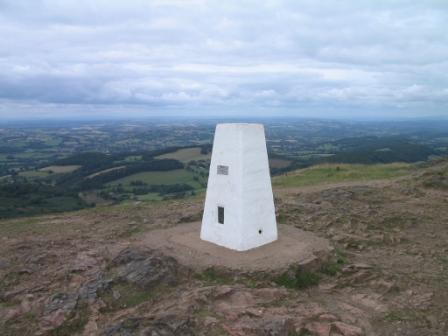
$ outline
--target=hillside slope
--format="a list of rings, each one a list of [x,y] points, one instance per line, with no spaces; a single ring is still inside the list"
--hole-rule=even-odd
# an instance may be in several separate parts
[[[142,232],[201,220],[203,196],[186,199],[157,202],[134,202],[55,215],[0,221],[0,335],[15,335],[226,335],[442,335],[448,334],[448,162],[443,162],[416,168],[395,179],[332,181],[315,186],[295,186],[290,188],[284,183],[274,189],[279,223],[293,225],[329,239],[335,248],[334,256],[312,269],[294,270],[282,275],[234,273],[221,269],[211,269],[201,272],[182,266],[174,259],[163,255],[149,246],[142,248],[139,240]]]

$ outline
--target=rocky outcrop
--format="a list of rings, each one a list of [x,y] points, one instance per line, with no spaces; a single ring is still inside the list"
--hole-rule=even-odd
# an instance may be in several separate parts
[[[134,284],[142,289],[148,290],[157,285],[162,283],[171,286],[176,285],[181,272],[185,271],[174,258],[163,255],[150,250],[142,250],[130,247],[121,252],[114,258],[109,266],[110,273],[113,274],[113,282],[124,281]]]

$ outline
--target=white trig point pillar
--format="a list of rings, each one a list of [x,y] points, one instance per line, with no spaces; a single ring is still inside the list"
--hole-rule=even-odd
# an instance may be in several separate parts
[[[277,228],[265,136],[263,125],[259,124],[239,123],[217,124],[215,133],[201,231],[201,239],[238,251],[245,251],[277,240]]]

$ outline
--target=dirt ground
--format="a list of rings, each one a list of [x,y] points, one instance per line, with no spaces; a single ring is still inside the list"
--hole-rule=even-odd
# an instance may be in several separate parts
[[[150,246],[160,251],[166,255],[172,256],[182,264],[199,271],[211,267],[228,268],[235,271],[246,272],[280,272],[287,269],[293,265],[299,265],[306,266],[329,254],[333,250],[327,240],[318,237],[313,234],[288,225],[278,225],[278,240],[258,248],[242,252],[235,251],[204,241],[200,239],[200,222],[194,222],[167,229],[161,229],[148,232],[142,235],[138,244],[142,246]]]
[[[180,230],[201,219],[202,197],[156,203],[132,203],[48,216],[25,218],[0,222],[0,335],[316,335],[320,336],[393,335],[448,335],[448,162],[441,162],[417,169],[413,175],[395,180],[330,185],[274,191],[279,223],[306,231],[329,241],[334,250],[312,270],[292,267],[280,275],[272,271],[258,272],[245,272],[240,269],[223,271],[218,268],[197,269],[182,262],[187,255],[176,258],[160,246],[160,241],[149,238],[157,230],[173,228]]]

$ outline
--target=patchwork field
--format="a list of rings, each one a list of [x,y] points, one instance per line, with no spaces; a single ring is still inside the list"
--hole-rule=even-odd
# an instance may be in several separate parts
[[[38,170],[31,170],[20,172],[19,175],[23,177],[30,178],[42,178],[54,173],[55,174],[65,174],[70,173],[80,168],[82,166],[78,165],[52,165],[40,169]]]
[[[175,159],[185,163],[190,161],[197,160],[206,160],[210,159],[211,155],[212,154],[201,154],[201,148],[197,147],[193,147],[195,148],[190,148],[180,149],[174,152],[161,155],[156,157],[156,159]]]
[[[159,185],[163,184],[166,185],[179,184],[183,183],[188,184],[194,187],[200,187],[199,183],[194,180],[192,173],[183,169],[177,169],[177,170],[157,172],[143,172],[130,175],[112,182],[108,183],[109,186],[119,185],[120,184],[124,186],[129,186],[131,182],[136,181],[141,181],[150,185]]]
[[[82,166],[78,165],[51,165],[53,166],[48,166],[40,169],[40,171],[45,172],[52,172],[57,174],[70,173],[80,168]]]

